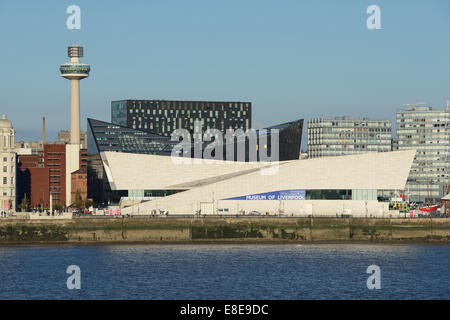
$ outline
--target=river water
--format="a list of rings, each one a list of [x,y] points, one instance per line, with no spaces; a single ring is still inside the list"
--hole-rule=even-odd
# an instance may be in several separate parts
[[[0,299],[450,299],[450,245],[382,244],[319,244],[289,245],[111,245],[89,246],[0,246]],[[366,281],[370,275],[366,272],[369,265],[377,265],[380,269],[380,289],[368,290]],[[81,289],[68,290],[66,280],[72,275],[65,272],[70,265],[79,266]]]

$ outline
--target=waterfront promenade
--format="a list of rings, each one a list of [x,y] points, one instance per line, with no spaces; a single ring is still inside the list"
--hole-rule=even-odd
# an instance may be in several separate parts
[[[65,220],[48,220],[0,219],[0,244],[61,243],[75,244],[114,243],[198,243],[211,242],[224,243],[229,242],[252,243],[277,243],[284,242],[291,243],[314,242],[439,242],[450,243],[450,219],[444,218],[387,219],[383,218],[370,219],[358,218],[313,218],[279,217],[210,217],[206,218],[150,217],[108,217],[98,218],[83,217]]]

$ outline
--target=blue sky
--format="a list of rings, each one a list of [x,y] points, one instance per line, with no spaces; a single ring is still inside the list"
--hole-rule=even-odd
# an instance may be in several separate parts
[[[87,117],[108,121],[110,117],[110,101],[129,98],[200,100],[243,100],[253,102],[253,122],[258,126],[323,115],[347,115],[394,119],[396,109],[407,103],[426,102],[435,108],[442,108],[450,94],[450,1],[372,0],[292,0],[272,1],[260,0],[196,1],[154,1],[42,1],[0,0],[0,113],[6,113],[16,129],[16,139],[39,140],[41,135],[41,117],[47,116],[47,139],[55,139],[58,131],[69,127],[69,82],[59,76],[59,65],[67,61],[66,47],[75,42],[86,47],[83,62],[91,64],[91,76],[81,82],[81,126],[85,129]],[[366,8],[373,4],[380,5],[382,30],[367,30],[366,25]],[[81,30],[67,30],[66,25],[66,9],[71,3],[81,7]]]

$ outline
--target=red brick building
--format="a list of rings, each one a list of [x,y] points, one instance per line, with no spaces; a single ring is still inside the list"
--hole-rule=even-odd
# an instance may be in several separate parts
[[[40,151],[38,155],[22,155],[18,157],[18,174],[18,193],[17,200],[19,205],[25,193],[30,201],[30,207],[40,207],[49,208],[50,194],[51,192],[53,205],[58,204],[64,206],[66,202],[66,144],[45,144],[43,151]],[[87,166],[87,151],[83,148],[80,152],[80,168],[86,170]],[[82,186],[82,181],[77,177],[77,185]],[[88,181],[86,175],[84,180]]]
[[[87,170],[84,166],[82,168],[72,173],[71,176],[72,181],[71,182],[71,203],[74,203],[76,200],[76,195],[77,191],[78,191],[81,197],[81,199],[83,203],[86,201],[87,197]]]
[[[18,161],[21,165],[20,168],[23,169],[39,167],[40,161],[42,157],[42,155],[38,154],[35,154],[31,155],[19,155],[18,157]]]
[[[26,197],[31,208],[32,207],[36,207],[39,203],[40,198],[37,190],[43,188],[46,190],[44,196],[48,196],[48,185],[44,186],[40,185],[35,188],[35,192],[34,197],[32,202],[31,199],[31,171],[33,171],[35,178],[34,182],[37,183],[39,182],[39,177],[42,177],[42,172],[35,169],[42,169],[44,164],[39,162],[42,160],[42,154],[34,154],[32,155],[18,155],[17,160],[17,166],[16,175],[17,187],[16,194],[17,208],[20,208],[21,203],[23,198]],[[47,180],[47,185],[48,183],[48,177]]]
[[[49,168],[40,167],[42,168],[35,167],[37,168],[29,168],[30,176],[30,196],[29,201],[30,207],[35,208],[41,206],[44,208],[49,208]]]
[[[49,191],[52,195],[52,200],[54,204],[58,204],[65,205],[65,192],[66,186],[65,182],[66,154],[66,148],[65,144],[45,144],[44,146],[43,159],[44,167],[49,169]],[[36,186],[32,185],[32,189]]]

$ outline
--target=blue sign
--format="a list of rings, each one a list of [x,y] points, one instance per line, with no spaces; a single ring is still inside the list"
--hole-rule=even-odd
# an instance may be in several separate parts
[[[281,191],[276,191],[264,193],[236,197],[224,199],[222,200],[305,200],[306,196],[306,190],[279,190]]]

